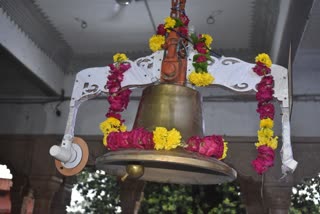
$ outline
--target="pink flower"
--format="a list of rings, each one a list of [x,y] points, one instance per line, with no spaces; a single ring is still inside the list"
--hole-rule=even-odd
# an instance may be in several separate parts
[[[267,102],[273,99],[273,94],[274,92],[272,88],[263,86],[264,85],[260,85],[260,88],[258,88],[258,92],[256,94],[256,99],[259,100],[257,101],[261,103],[263,102]]]
[[[181,15],[180,18],[181,22],[182,20],[183,25],[188,26],[189,22],[189,20],[188,16],[184,15]]]
[[[131,67],[130,63],[121,63],[119,67],[119,69],[122,73],[126,71],[131,68]]]
[[[132,91],[130,89],[126,89],[126,90],[121,91],[117,96],[121,97],[119,98],[122,99],[123,107],[124,108],[126,109],[128,105],[129,101],[129,98]]]
[[[124,110],[123,105],[123,101],[120,96],[109,96],[108,99],[109,104],[110,102],[109,111],[118,112],[122,112]]]
[[[206,54],[207,51],[206,46],[204,42],[200,42],[196,44],[195,44],[194,48],[199,52],[197,53]]]
[[[114,113],[112,112],[108,112],[105,116],[107,117],[105,118],[112,117],[113,117],[119,120],[123,123],[125,121],[121,119],[121,114]]]
[[[254,168],[258,174],[263,174],[268,168],[273,166],[274,164],[274,160],[275,154],[273,149],[267,146],[261,146],[259,147],[258,148],[258,154],[257,158],[253,161],[252,160],[252,164]]]
[[[149,132],[143,128],[137,128],[135,129],[134,129],[130,132],[129,141],[131,145],[133,148],[146,149],[153,149],[154,147],[153,136],[152,132]]]
[[[267,167],[263,164],[263,160],[262,160],[258,158],[256,158],[256,159],[252,161],[252,165],[257,173],[261,175],[262,174],[266,171],[267,171],[268,167]]]
[[[257,111],[260,115],[260,119],[269,118],[273,120],[274,118],[274,111],[275,113],[274,105],[271,103],[259,103],[258,106]]]
[[[129,148],[130,146],[128,142],[128,138],[129,134],[128,132],[112,132],[108,135],[107,140],[107,147],[111,150],[118,150],[120,148]]]
[[[196,63],[206,62],[207,60],[206,56],[202,55],[201,55],[196,59]]]
[[[273,76],[269,75],[271,76],[264,76],[261,80],[259,84],[263,84],[268,85],[273,87],[274,83],[274,81]]]
[[[212,156],[216,158],[221,158],[223,154],[224,145],[223,140],[221,136],[217,136],[213,135],[211,136],[207,136],[203,138],[199,148],[199,153],[208,156]]]
[[[201,138],[198,136],[193,136],[189,138],[187,142],[187,146],[188,145],[186,149],[186,150],[194,152],[198,152],[199,151],[199,147],[201,142]]]
[[[164,24],[159,24],[157,28],[157,33],[158,35],[162,35],[165,36],[166,32],[166,30],[164,26]]]
[[[271,70],[271,69],[267,67],[267,66],[260,62],[257,62],[254,68],[253,67],[253,71],[258,75],[261,76],[265,75],[270,74]]]
[[[184,27],[180,27],[179,30],[180,33],[184,36],[188,36],[188,28]]]

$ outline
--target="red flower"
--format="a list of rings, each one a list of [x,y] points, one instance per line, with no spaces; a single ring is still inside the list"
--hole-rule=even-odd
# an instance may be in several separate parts
[[[199,52],[197,53],[206,54],[207,51],[206,46],[204,42],[200,42],[196,44],[195,44],[194,48]]]
[[[121,118],[121,114],[113,113],[114,112],[109,112],[105,115],[108,119],[108,117],[113,117],[119,120],[123,123],[124,122]]]
[[[107,137],[107,147],[111,150],[116,150],[120,148],[130,148],[130,145],[128,141],[129,133],[130,132],[111,132]]]
[[[270,74],[271,70],[271,69],[267,67],[267,66],[260,62],[257,62],[254,68],[253,69],[254,72],[260,76],[261,76],[265,75]]]
[[[263,84],[268,85],[272,87],[274,86],[274,80],[273,76],[269,75],[270,76],[264,76],[261,80],[259,84]]]
[[[206,62],[207,60],[206,56],[202,55],[201,55],[196,59],[196,63]]]
[[[261,146],[259,147],[258,148],[258,156],[253,162],[252,160],[252,164],[255,170],[258,174],[263,174],[266,170],[267,172],[268,168],[273,166],[274,164],[274,156],[275,156],[274,152],[271,147],[265,146]]]
[[[181,22],[182,20],[183,25],[188,26],[189,22],[189,19],[187,15],[181,15],[180,18]]]
[[[164,37],[166,33],[166,29],[164,28],[164,24],[159,24],[157,28],[157,34],[159,35],[163,35]]]
[[[149,132],[143,128],[137,128],[133,130],[132,130],[129,137],[129,141],[131,145],[133,148],[144,149],[153,149],[154,147],[153,137],[153,133],[151,132]]]
[[[274,92],[272,88],[264,86],[265,85],[260,85],[259,89],[258,87],[258,92],[256,94],[256,99],[259,100],[257,101],[261,103],[263,102],[267,102],[273,99],[273,94]]]
[[[184,36],[188,36],[188,28],[184,27],[180,27],[179,30],[180,33]]]
[[[273,120],[274,119],[274,115],[275,111],[274,106],[272,103],[259,103],[258,106],[257,111],[260,115],[260,119],[262,119],[269,118]]]
[[[257,173],[261,175],[262,174],[266,171],[267,171],[268,167],[263,164],[263,160],[259,158],[256,158],[256,159],[252,161],[252,165]]]
[[[198,136],[193,136],[189,138],[187,142],[187,146],[188,145],[186,149],[186,150],[194,152],[198,152],[199,151],[199,147],[201,142],[201,138]]]
[[[121,97],[119,96],[109,96],[108,99],[109,104],[110,102],[109,111],[118,112],[122,112],[124,110],[123,105],[123,101]]]
[[[126,71],[131,68],[131,67],[130,63],[121,63],[119,67],[119,69],[122,73]]]
[[[212,156],[216,158],[221,158],[223,154],[224,145],[223,140],[221,136],[217,136],[213,135],[211,136],[207,136],[203,138],[199,148],[199,153],[208,156]]]

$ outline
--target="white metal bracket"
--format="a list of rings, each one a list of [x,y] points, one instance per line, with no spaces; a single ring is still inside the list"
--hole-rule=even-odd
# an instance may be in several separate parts
[[[70,104],[70,109],[64,136],[61,146],[53,146],[50,150],[50,154],[57,159],[64,163],[67,168],[70,161],[74,161],[72,152],[77,150],[72,148],[72,143],[74,135],[74,130],[77,113],[79,107],[83,102],[103,94],[107,94],[106,83],[110,70],[108,66],[102,67],[90,68],[80,71],[76,76]],[[236,58],[228,57],[217,58],[212,56],[212,63],[208,66],[208,70],[215,78],[214,85],[220,85],[237,92],[252,92],[256,91],[256,84],[260,82],[261,78],[251,70],[256,65],[248,63]],[[298,163],[293,159],[290,136],[290,123],[289,119],[290,111],[289,107],[290,99],[289,101],[288,71],[284,67],[273,64],[271,68],[275,83],[274,88],[274,97],[281,102],[282,116],[282,128],[283,146],[281,151],[282,157],[282,170],[285,175],[289,171],[294,171]],[[124,79],[121,86],[129,88],[140,87],[158,82],[160,78],[160,70],[163,57],[163,51],[158,51],[149,56],[143,57],[133,61],[128,61],[132,67],[124,73]],[[187,75],[191,73],[193,69],[192,62],[194,51],[189,51],[188,60]]]

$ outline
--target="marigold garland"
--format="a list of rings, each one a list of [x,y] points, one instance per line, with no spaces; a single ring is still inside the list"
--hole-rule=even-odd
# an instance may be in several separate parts
[[[260,115],[260,128],[257,133],[258,135],[258,141],[255,145],[258,151],[258,155],[256,159],[251,162],[255,170],[258,174],[262,174],[268,170],[268,168],[272,167],[274,163],[274,158],[275,154],[274,151],[277,147],[278,143],[278,137],[273,135],[275,134],[272,129],[274,125],[273,118],[274,120],[274,107],[271,102],[273,98],[273,90],[274,82],[273,77],[271,74],[271,68],[272,62],[270,58],[267,54],[263,53],[258,55],[255,59],[256,65],[252,70],[258,75],[263,77],[258,85],[257,83],[257,89],[256,98],[258,102],[258,106],[257,111]]]
[[[181,145],[181,135],[174,127],[172,130],[168,131],[166,128],[162,127],[156,127],[156,128],[153,132],[153,140],[155,144],[155,149],[158,150],[164,149],[166,150],[170,150],[175,148]]]

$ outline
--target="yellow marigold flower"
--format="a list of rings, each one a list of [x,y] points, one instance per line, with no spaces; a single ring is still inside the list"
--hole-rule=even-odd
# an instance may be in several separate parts
[[[107,146],[107,136],[109,135],[104,135],[103,140],[103,145],[106,146]]]
[[[174,27],[176,23],[175,19],[171,18],[172,17],[167,17],[166,19],[165,17],[164,23],[165,21],[164,28],[168,30],[170,28],[174,28]]]
[[[157,150],[164,149],[166,144],[168,132],[166,128],[162,127],[156,127],[156,128],[153,132],[153,140],[155,144],[155,149]]]
[[[116,118],[112,117],[107,118],[106,120],[101,123],[100,124],[100,129],[103,134],[109,133],[113,131],[119,131],[121,126],[122,126],[121,121]],[[124,130],[127,129],[123,127],[125,127],[123,124],[122,130],[126,131]]]
[[[272,137],[274,133],[272,129],[267,128],[263,128],[259,130],[258,131],[258,139],[261,138],[265,137],[268,138]]]
[[[126,127],[127,128],[123,123],[120,127],[120,131],[122,132],[126,131]]]
[[[272,64],[272,62],[268,54],[262,53],[263,54],[259,54],[255,59],[255,62],[260,62],[264,64],[268,67],[270,68]]]
[[[162,46],[165,42],[165,37],[161,35],[153,35],[149,40],[149,48],[154,52],[162,49]]]
[[[224,140],[224,145],[223,154],[221,158],[219,160],[225,159],[227,155],[228,148],[227,144],[229,143],[225,141]]]
[[[277,148],[278,144],[278,137],[276,136],[277,137],[263,138],[259,139],[259,143],[258,141],[255,145],[258,149],[259,146],[263,146],[264,145],[269,147],[273,149],[274,151]]]
[[[155,144],[155,149],[158,150],[164,149],[166,150],[170,150],[175,148],[180,145],[181,140],[181,136],[180,132],[175,129],[173,129],[169,131],[166,128],[162,127],[156,127],[156,128],[153,132],[153,140]]]
[[[214,77],[209,73],[203,72],[205,73],[197,73],[194,71],[189,74],[188,78],[191,83],[197,86],[197,87],[210,85],[214,81]]]
[[[202,37],[205,38],[205,43],[207,47],[210,47],[211,43],[212,43],[213,39],[209,34],[202,34]]]
[[[274,150],[277,148],[278,144],[278,137],[277,136],[275,137],[270,138],[270,140],[268,144],[266,144]]]
[[[260,128],[268,128],[272,129],[274,125],[274,123],[272,119],[268,118],[260,120]]]
[[[177,131],[174,127],[172,130],[168,131],[167,136],[167,141],[165,145],[165,150],[170,150],[175,148],[180,145],[181,139],[181,135],[179,131]]]
[[[121,53],[118,53],[113,56],[113,60],[115,63],[118,62],[122,62],[128,60],[128,58],[125,54]]]

